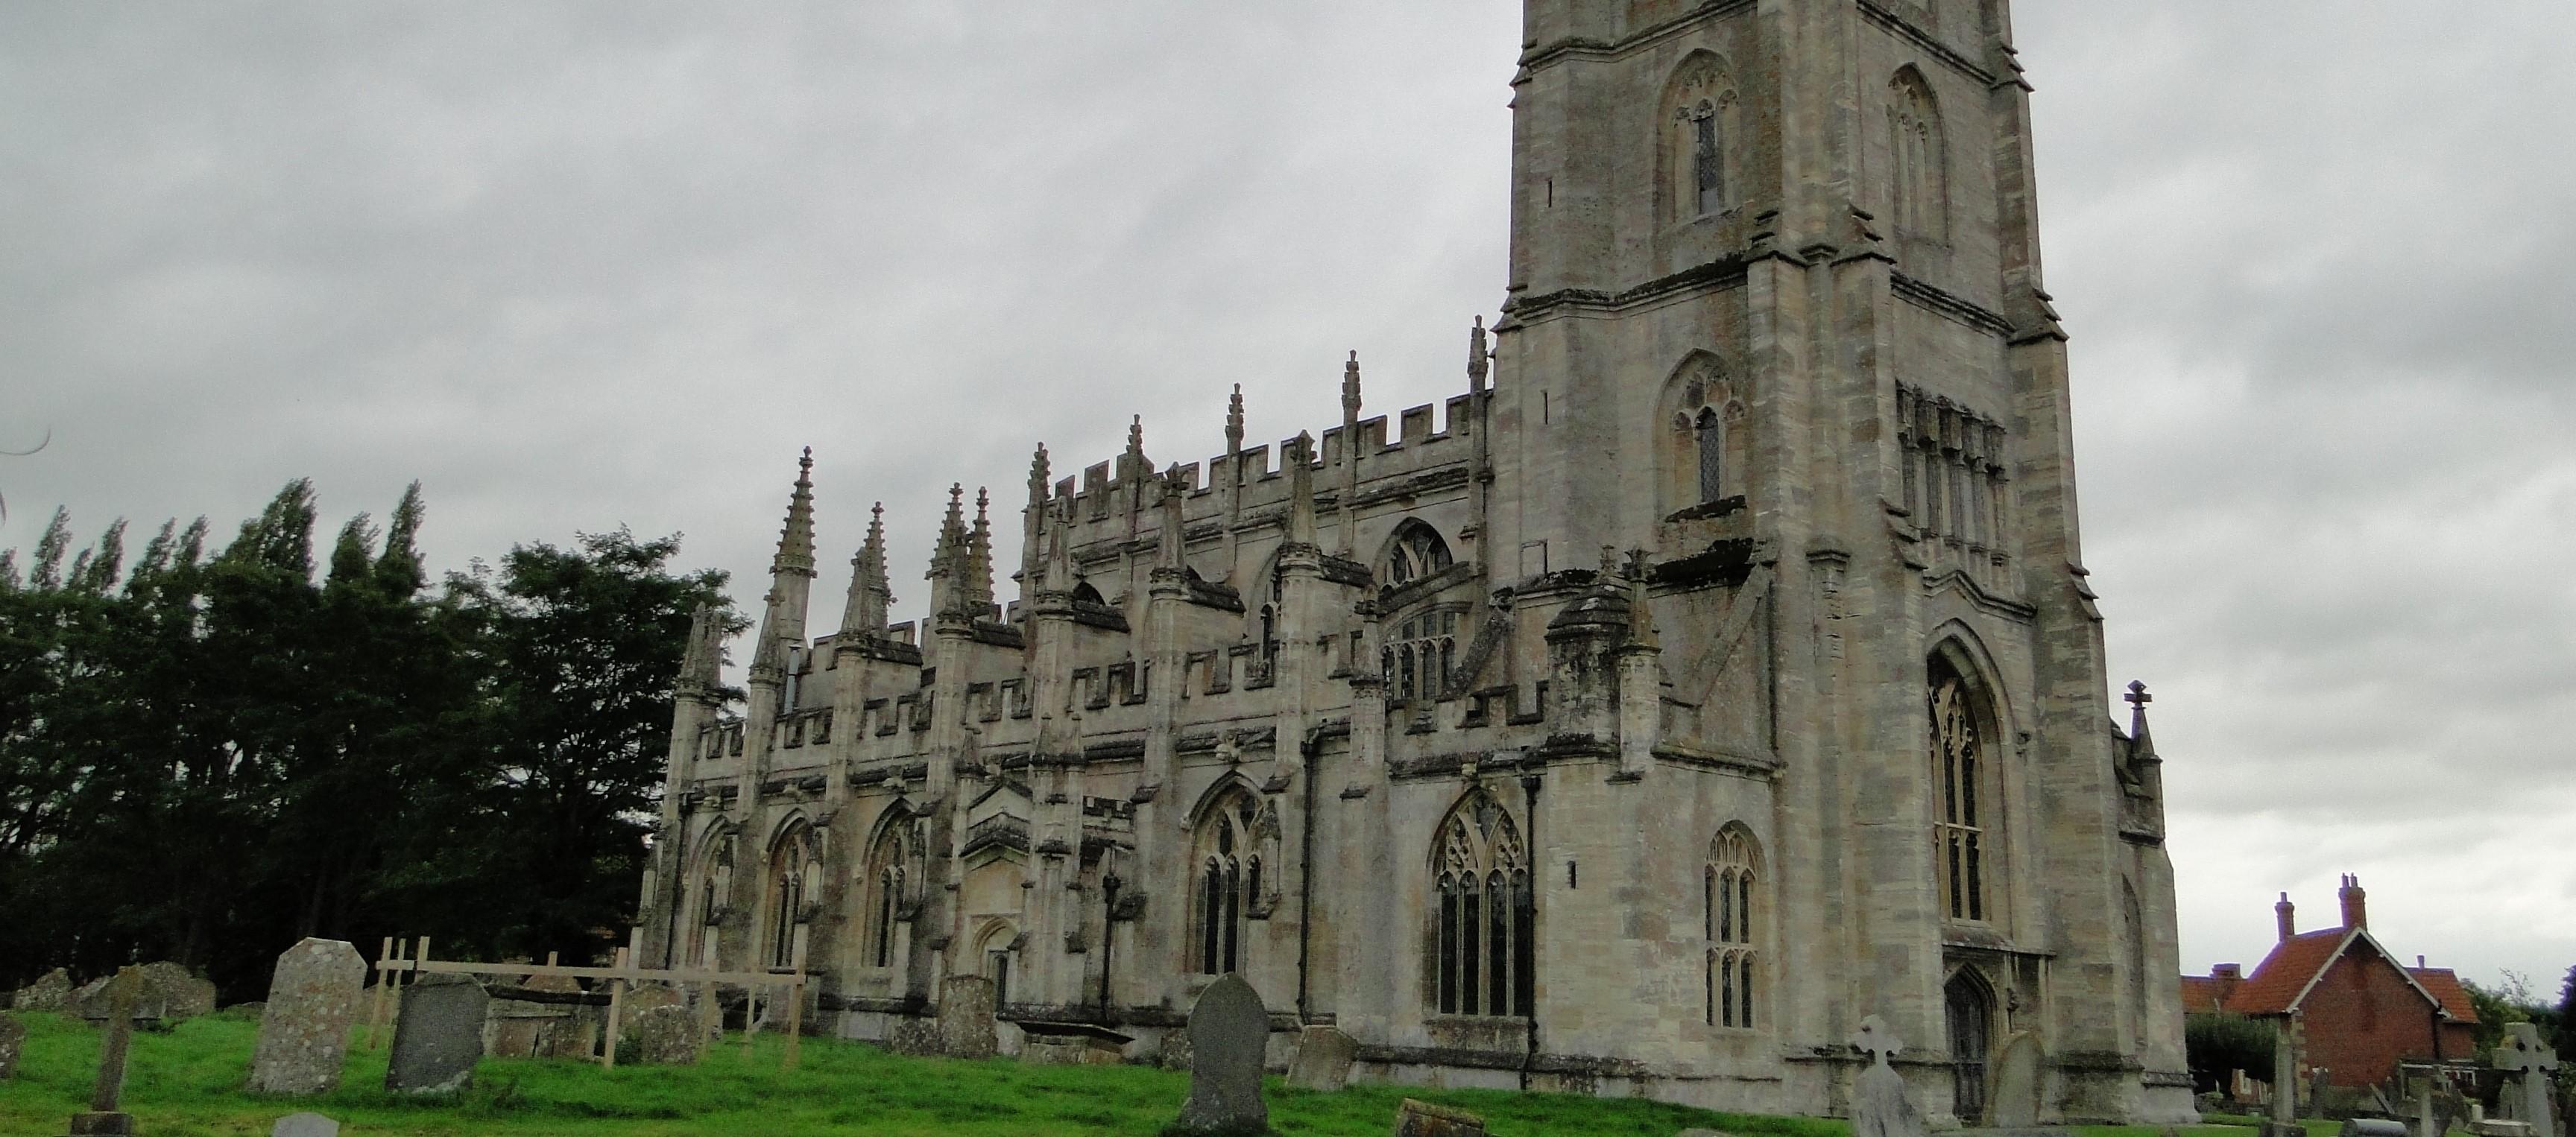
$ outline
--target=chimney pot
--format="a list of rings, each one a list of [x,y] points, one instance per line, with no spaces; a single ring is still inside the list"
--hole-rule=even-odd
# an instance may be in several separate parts
[[[2275,906],[2276,918],[2279,939],[2285,942],[2295,935],[2294,906],[2288,899],[2286,892],[2282,892]]]

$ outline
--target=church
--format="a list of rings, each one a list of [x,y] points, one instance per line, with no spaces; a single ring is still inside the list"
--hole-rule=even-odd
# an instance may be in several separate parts
[[[2001,0],[1528,0],[1512,99],[1510,262],[1498,318],[1464,332],[1464,389],[1441,404],[1367,415],[1357,356],[1343,366],[1341,421],[1272,445],[1246,445],[1238,396],[1219,449],[1198,461],[1150,459],[1138,425],[1121,454],[1061,474],[1041,445],[1016,516],[952,489],[922,620],[894,621],[881,521],[858,546],[837,625],[809,628],[818,561],[811,478],[794,481],[737,716],[721,695],[719,622],[704,616],[685,651],[660,827],[636,933],[648,966],[810,969],[806,1024],[876,1040],[935,1014],[948,976],[989,977],[1009,1047],[1018,1021],[1103,1024],[1150,1061],[1208,984],[1239,972],[1272,1010],[1275,1063],[1308,1025],[1332,1025],[1356,1042],[1359,1079],[1646,1096],[1741,1112],[1841,1114],[1862,1061],[1849,1039],[1874,1014],[1903,1042],[1896,1063],[1934,1124],[2191,1121],[2160,767],[2135,683],[2120,727],[2079,541],[2065,338],[2042,283],[2029,104]],[[1017,522],[1020,563],[995,565],[992,526]]]

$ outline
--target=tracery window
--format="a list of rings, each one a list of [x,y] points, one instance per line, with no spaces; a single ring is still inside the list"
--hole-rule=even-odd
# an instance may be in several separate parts
[[[813,876],[820,866],[813,847],[813,831],[800,823],[781,839],[772,861],[770,888],[771,916],[767,958],[772,968],[790,968],[796,963],[797,949],[810,915],[807,899],[813,890]]]
[[[1381,665],[1395,699],[1411,700],[1417,697],[1436,700],[1444,691],[1455,662],[1459,613],[1453,609],[1422,612],[1401,622],[1382,650]]]
[[[1452,565],[1452,557],[1449,548],[1436,530],[1418,521],[1408,521],[1400,528],[1383,567],[1384,586],[1396,587],[1433,574]]]
[[[906,858],[906,842],[902,825],[889,826],[870,854],[866,870],[870,875],[864,950],[871,965],[882,968],[896,966],[898,927],[905,915],[910,866]]]
[[[720,930],[731,905],[736,842],[733,833],[723,832],[711,836],[712,843],[701,883],[698,914],[702,926],[697,947],[696,963],[712,968],[718,961]]]
[[[1982,922],[1988,918],[1987,885],[1994,844],[1988,818],[1994,807],[1988,787],[1991,779],[1974,691],[1956,671],[1936,657],[1929,705],[1930,741],[1938,814],[1935,830],[1936,855],[1943,908],[1950,919]]]
[[[1703,894],[1704,937],[1707,941],[1705,1009],[1706,1022],[1714,1026],[1744,1029],[1754,1028],[1759,962],[1755,935],[1757,907],[1758,847],[1750,833],[1739,825],[1729,825],[1713,840],[1704,873]]]
[[[1729,209],[1726,145],[1737,135],[1734,126],[1737,97],[1721,60],[1710,52],[1693,53],[1678,69],[1664,99],[1664,112],[1669,133],[1662,164],[1668,187],[1664,194],[1668,221],[1681,223]]]
[[[1202,818],[1196,843],[1194,954],[1199,974],[1220,975],[1241,970],[1247,917],[1259,907],[1265,885],[1258,836],[1259,806],[1249,794],[1234,792],[1212,806]]]
[[[1936,101],[1921,74],[1909,66],[1899,71],[1891,81],[1887,113],[1894,220],[1899,227],[1939,240],[1947,240],[1946,167],[1945,144]]]
[[[1433,971],[1438,1013],[1459,1015],[1528,1016],[1534,1001],[1534,891],[1523,842],[1508,811],[1484,788],[1471,790],[1441,823],[1435,848],[1436,900]]]
[[[1678,398],[1671,424],[1675,437],[1669,485],[1674,509],[1710,503],[1747,493],[1752,441],[1746,405],[1737,385],[1713,356],[1695,352],[1672,379]]]

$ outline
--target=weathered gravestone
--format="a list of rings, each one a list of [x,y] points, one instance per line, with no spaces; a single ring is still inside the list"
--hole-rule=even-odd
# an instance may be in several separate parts
[[[98,1068],[88,1112],[73,1115],[68,1128],[69,1137],[123,1137],[134,1133],[133,1118],[119,1109],[137,1003],[144,985],[141,969],[129,965],[107,981],[104,990],[107,1004],[101,1016],[105,1024]]]
[[[1267,1109],[1260,1090],[1269,1026],[1267,1011],[1256,991],[1239,974],[1229,973],[1202,992],[1189,1014],[1188,1027],[1192,1056],[1190,1093],[1175,1127],[1180,1132],[1198,1134],[1255,1134],[1267,1132]]]
[[[1019,1023],[1023,1038],[1020,1059],[1026,1065],[1114,1065],[1123,1062],[1126,1046],[1134,1040],[1132,1036],[1094,1024],[1065,1022],[1023,1021]]]
[[[2038,1125],[2041,1088],[2041,1051],[2036,1035],[2026,1032],[2012,1036],[2002,1048],[1996,1061],[1987,1125],[1998,1128],[2024,1128]]]
[[[0,1081],[7,1081],[13,1076],[15,1067],[21,1055],[28,1028],[12,1015],[0,1014]]]
[[[2496,1069],[2517,1075],[2512,1101],[2515,1108],[2515,1119],[2527,1123],[2538,1137],[2556,1137],[2548,1075],[2561,1065],[2555,1051],[2543,1043],[2534,1025],[2528,1022],[2505,1023],[2506,1037],[2493,1053],[2492,1064]]]
[[[217,993],[214,983],[193,974],[180,964],[165,961],[145,965],[142,969],[147,1001],[156,1005],[159,1012],[156,1016],[165,1025],[212,1013],[216,1009]]]
[[[467,976],[434,973],[423,976],[401,992],[402,1007],[388,1061],[385,1088],[397,1092],[436,1093],[460,1090],[471,1084],[473,1068],[482,1055],[483,1029],[490,1000],[480,985]]]
[[[59,1012],[65,1010],[75,989],[64,969],[56,968],[42,976],[33,983],[17,992],[13,1001],[17,1010]]]
[[[1401,1100],[1394,1131],[1395,1137],[1486,1137],[1487,1131],[1484,1120],[1479,1115],[1463,1110],[1408,1098]]]
[[[643,1065],[693,1065],[700,1060],[704,1039],[696,1014],[684,1004],[674,1002],[649,1008],[632,1019],[631,1043],[621,1048],[620,1059]]]
[[[343,941],[307,937],[278,958],[257,1038],[249,1086],[255,1092],[301,1095],[327,1093],[338,1086],[367,967],[355,946]]]
[[[1288,1075],[1289,1085],[1327,1092],[1339,1091],[1346,1086],[1356,1055],[1356,1040],[1330,1025],[1310,1025],[1303,1028]]]
[[[280,1118],[272,1128],[270,1137],[338,1137],[340,1127],[337,1121],[321,1114],[309,1112],[298,1112]]]
[[[973,975],[957,975],[944,979],[935,1018],[927,1023],[913,1021],[898,1023],[889,1036],[889,1048],[903,1054],[977,1058],[992,1057],[999,1049],[995,1020],[996,989],[991,979]]]
[[[1891,1067],[1889,1059],[1901,1050],[1901,1044],[1878,1016],[1865,1016],[1857,1033],[1848,1041],[1870,1062],[1853,1085],[1851,1126],[1854,1137],[1925,1137],[1925,1122],[1908,1095],[1904,1079]]]

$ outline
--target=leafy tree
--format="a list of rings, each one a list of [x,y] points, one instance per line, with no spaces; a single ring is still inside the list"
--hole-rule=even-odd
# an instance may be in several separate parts
[[[2231,1071],[2242,1070],[2260,1080],[2269,1081],[2273,1074],[2277,1036],[2271,1021],[2225,1012],[2194,1012],[2186,1015],[2185,1032],[2187,1065],[2200,1092],[2224,1089]]]

